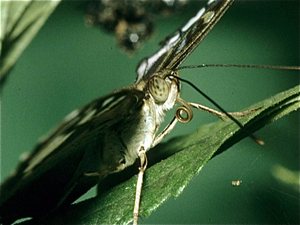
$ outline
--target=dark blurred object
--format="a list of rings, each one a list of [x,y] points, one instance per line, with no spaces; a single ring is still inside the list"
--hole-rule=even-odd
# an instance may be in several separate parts
[[[86,16],[86,22],[88,25],[97,26],[103,28],[107,31],[116,33],[118,43],[125,51],[132,54],[140,48],[143,42],[149,38],[153,34],[154,28],[154,14],[163,15],[176,13],[184,8],[187,4],[188,0],[175,0],[171,1],[161,0],[150,1],[140,0],[100,0],[96,1],[92,1],[88,4]]]

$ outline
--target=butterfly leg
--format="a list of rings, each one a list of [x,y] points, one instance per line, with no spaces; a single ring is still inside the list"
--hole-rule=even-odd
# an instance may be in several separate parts
[[[173,129],[177,123],[178,121],[179,120],[175,117],[174,117],[170,124],[166,127],[164,129],[154,140],[151,146],[151,148],[152,148],[162,141]]]
[[[223,119],[227,118],[226,114],[213,109],[207,107],[199,104],[193,103],[187,103],[191,106],[199,110],[202,110],[210,113],[217,116],[222,119]],[[254,108],[256,109],[252,109],[239,112],[228,112],[231,116],[238,117],[242,117],[252,113],[260,109],[261,108]]]
[[[177,100],[178,102],[182,104],[182,105],[177,108],[175,112],[175,116],[169,125],[155,138],[152,144],[151,148],[152,148],[162,141],[174,128],[178,121],[182,123],[187,123],[192,120],[193,116],[193,111],[190,104],[189,103],[182,99],[178,97]]]
[[[139,171],[138,178],[136,188],[136,193],[134,206],[133,215],[133,225],[137,225],[139,213],[139,209],[141,193],[143,180],[143,176],[145,171],[147,167],[147,161],[146,152],[143,146],[142,146],[139,151],[139,156],[141,163],[141,168],[140,166]]]
[[[225,119],[229,117],[232,120],[250,137],[256,142],[261,145],[264,145],[264,143],[262,140],[255,136],[251,133],[246,130],[241,123],[234,118],[235,117],[241,117],[249,114],[260,109],[261,108],[257,108],[240,112],[223,113],[217,111],[201,105],[200,104],[192,103],[187,103],[192,107],[194,107],[198,109],[199,110],[203,110],[211,113],[215,115],[224,120]]]
[[[171,122],[154,140],[152,144],[152,148],[162,141],[173,129],[179,120],[182,123],[188,123],[193,117],[193,112],[191,108],[192,107],[196,108],[196,109],[205,111],[217,116],[223,120],[227,119],[227,115],[226,114],[210,108],[196,103],[189,103],[180,98],[178,98],[178,102],[179,102],[183,105],[176,109],[175,116]],[[252,113],[260,109],[261,108],[254,108],[256,109],[252,109],[239,112],[229,112],[228,114],[234,117],[242,117]],[[183,113],[187,113],[185,117],[184,118]]]

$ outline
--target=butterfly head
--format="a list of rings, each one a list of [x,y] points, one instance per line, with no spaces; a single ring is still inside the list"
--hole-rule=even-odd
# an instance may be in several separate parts
[[[175,72],[171,70],[165,69],[163,70],[153,74],[147,82],[145,86],[144,90],[149,97],[149,98],[153,100],[157,106],[161,106],[162,107],[164,111],[170,110],[176,104],[177,100],[177,99],[180,95],[180,81],[175,77],[179,77],[178,72]]]
[[[179,96],[180,90],[180,85],[179,80],[174,77],[179,77],[178,72],[175,72],[171,70],[164,70],[154,74],[149,80],[147,86],[146,85],[147,90],[153,99],[156,104],[160,105],[165,103],[168,99],[170,95],[174,95]],[[177,93],[175,93],[173,89],[177,90]]]

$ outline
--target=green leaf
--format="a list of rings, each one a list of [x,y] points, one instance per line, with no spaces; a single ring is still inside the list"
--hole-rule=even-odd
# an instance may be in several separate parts
[[[51,1],[1,1],[1,41],[0,45],[1,55],[1,78],[0,82],[1,87],[9,71],[15,63],[21,54],[28,45],[39,30],[56,7],[60,1],[58,0],[53,0]]]
[[[142,193],[140,210],[140,214],[147,217],[158,207],[172,195],[176,197],[182,192],[194,175],[198,173],[208,160],[215,154],[224,151],[237,142],[247,136],[231,121],[221,121],[210,124],[200,127],[197,131],[185,136],[175,138],[166,143],[157,146],[148,153],[148,162],[159,162],[146,171]],[[51,218],[46,220],[46,224],[129,224],[132,220],[132,215],[135,193],[136,175],[127,181],[94,198],[86,200],[71,206],[64,211],[51,216]],[[249,132],[254,132],[266,125],[300,108],[300,85],[265,100],[250,107],[250,109],[260,109],[240,119],[239,120]],[[123,177],[124,173],[120,173],[115,176]],[[113,174],[112,179],[116,180]],[[105,186],[105,182],[100,185]]]

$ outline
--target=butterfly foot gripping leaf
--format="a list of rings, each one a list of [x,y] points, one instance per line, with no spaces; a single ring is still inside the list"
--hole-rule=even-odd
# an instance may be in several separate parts
[[[69,210],[69,205],[92,187],[99,183],[100,187],[105,177],[113,176],[118,172],[133,164],[137,158],[140,150],[144,148],[146,152],[160,142],[173,128],[179,116],[163,131],[161,135],[157,135],[158,130],[164,118],[165,113],[179,103],[187,105],[180,97],[180,82],[176,71],[181,64],[205,37],[226,11],[233,1],[209,1],[208,5],[204,8],[184,26],[166,39],[162,48],[152,56],[142,61],[137,70],[138,77],[135,84],[95,100],[79,110],[75,110],[64,119],[61,124],[39,143],[31,153],[27,159],[20,163],[17,169],[1,186],[0,213],[0,222],[6,224],[12,223],[19,218],[32,217],[39,223],[48,215],[47,219],[52,218],[48,214],[57,210],[64,216]],[[132,220],[133,197],[133,187],[132,183],[122,190],[124,196],[120,199],[130,199],[129,207],[123,207],[125,211],[116,212],[119,208],[109,203],[111,199],[105,199],[109,194],[105,194],[102,206],[110,210],[109,205],[115,210],[110,214],[102,213],[108,217],[99,219],[92,216],[93,221],[73,220],[72,224],[81,222],[88,223],[127,223]],[[145,207],[142,200],[141,211],[147,215]],[[89,213],[99,213],[103,208],[89,211]],[[58,224],[58,221],[64,221],[62,217],[51,224]],[[76,213],[72,217],[74,218],[81,215]]]

